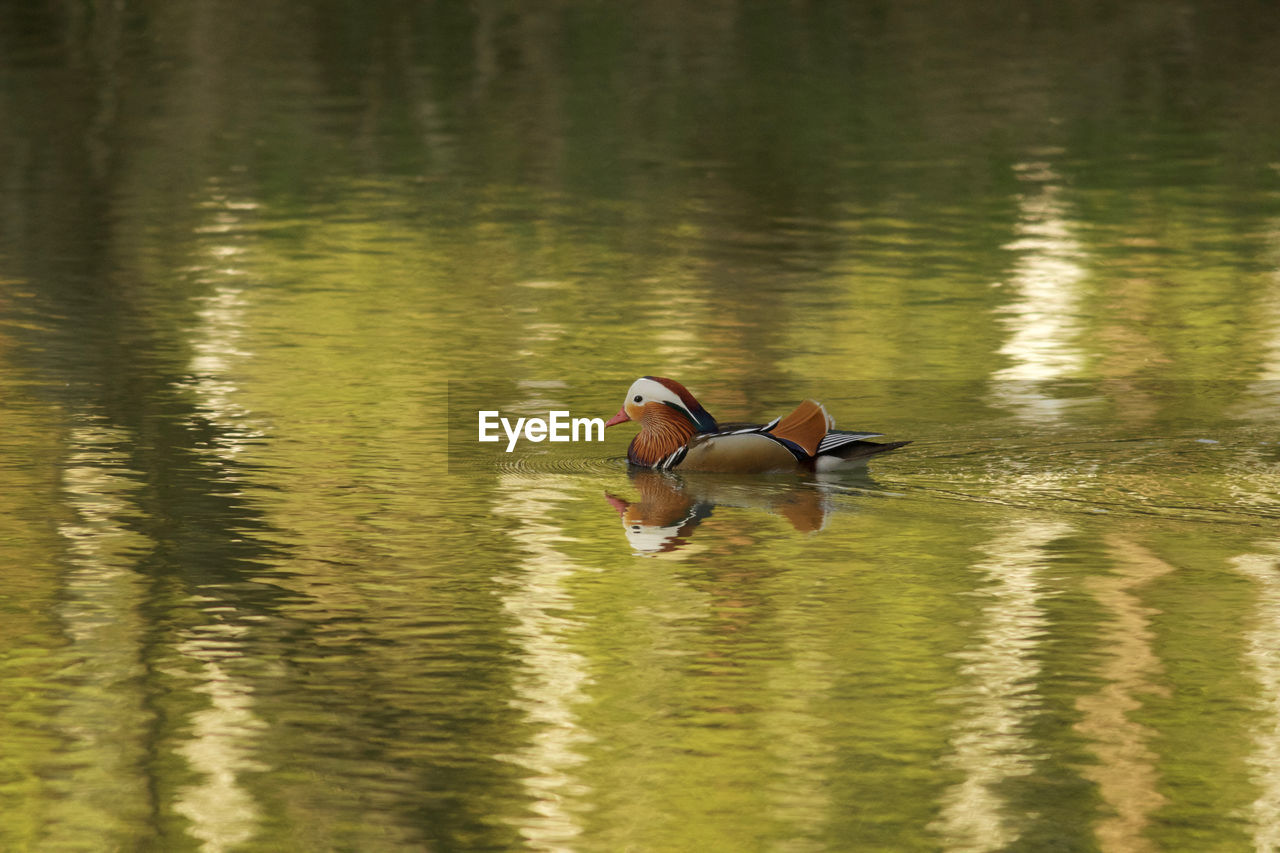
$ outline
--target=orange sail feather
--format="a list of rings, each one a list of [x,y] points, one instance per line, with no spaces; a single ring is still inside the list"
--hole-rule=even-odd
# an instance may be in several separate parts
[[[823,406],[815,401],[809,399],[804,401],[792,412],[783,418],[769,431],[772,435],[792,442],[802,448],[810,456],[816,455],[819,444],[832,426],[831,419]]]

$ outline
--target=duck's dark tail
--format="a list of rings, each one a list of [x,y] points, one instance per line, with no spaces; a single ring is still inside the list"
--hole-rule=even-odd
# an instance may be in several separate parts
[[[820,472],[852,467],[862,463],[869,457],[897,449],[912,443],[911,441],[886,442],[882,443],[863,440],[857,440],[844,443],[825,451],[820,451],[814,460],[815,470]]]

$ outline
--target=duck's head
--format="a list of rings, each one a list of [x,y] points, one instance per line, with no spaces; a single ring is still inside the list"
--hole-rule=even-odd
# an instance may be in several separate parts
[[[642,422],[652,417],[665,417],[677,413],[684,416],[693,427],[695,432],[714,432],[717,428],[715,420],[698,402],[684,386],[674,380],[658,377],[647,376],[635,380],[630,387],[619,412],[605,423],[607,427],[634,420]]]

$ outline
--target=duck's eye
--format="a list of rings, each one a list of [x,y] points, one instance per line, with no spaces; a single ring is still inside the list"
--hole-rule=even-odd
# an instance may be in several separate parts
[[[638,404],[642,402],[642,395],[636,395],[634,398],[634,402]]]

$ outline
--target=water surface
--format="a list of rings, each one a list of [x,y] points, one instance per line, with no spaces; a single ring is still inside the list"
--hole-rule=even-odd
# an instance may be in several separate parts
[[[1280,433],[1280,162],[1275,17],[1248,4],[1141,6],[1132,9],[714,4],[694,10],[568,3],[533,11],[497,5],[190,2],[16,6],[0,13],[0,541],[7,579],[0,591],[0,848],[75,850],[1274,850],[1280,839]],[[769,419],[814,396],[844,425],[914,442],[843,479],[636,476],[623,464],[628,426],[598,444],[481,445],[472,441],[476,410],[608,417],[640,374],[679,378],[722,420]]]

